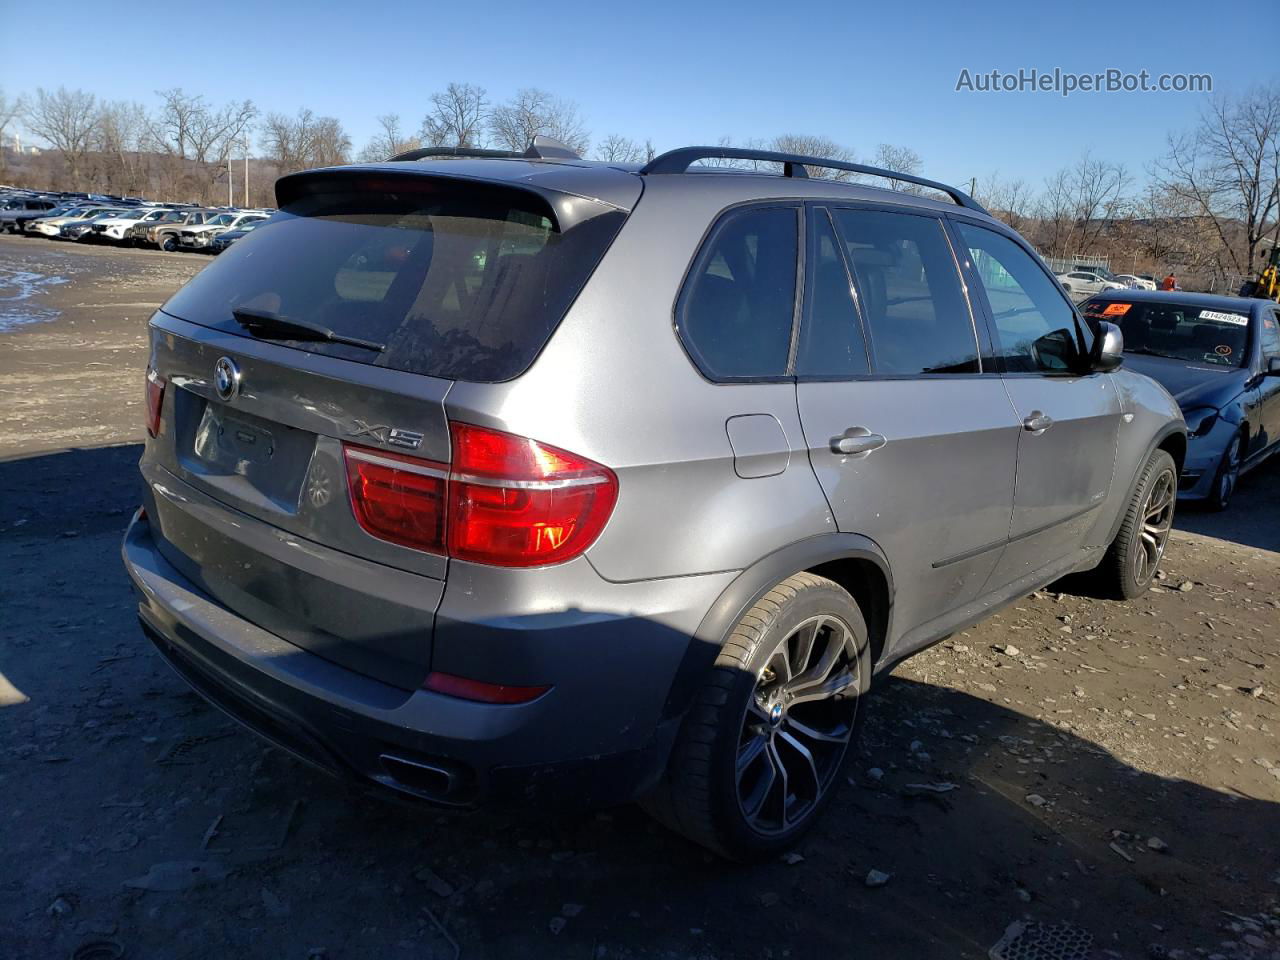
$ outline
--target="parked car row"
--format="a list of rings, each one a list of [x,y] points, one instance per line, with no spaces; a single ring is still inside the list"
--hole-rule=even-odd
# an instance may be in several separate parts
[[[249,229],[268,219],[274,211],[266,209],[209,208],[177,203],[163,204],[131,198],[82,195],[38,194],[28,191],[0,190],[0,229],[19,234],[85,242],[104,242],[132,246],[149,246],[168,251],[178,250],[219,252]],[[233,234],[222,242],[214,243],[227,233]]]
[[[1158,285],[1154,277],[1150,275],[1115,274],[1103,266],[1076,264],[1072,270],[1056,273],[1056,277],[1074,301],[1078,302],[1088,297],[1109,291],[1134,289],[1139,290],[1156,290]]]

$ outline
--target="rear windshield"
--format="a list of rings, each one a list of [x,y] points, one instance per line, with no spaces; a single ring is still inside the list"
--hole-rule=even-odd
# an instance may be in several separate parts
[[[1082,304],[1082,311],[1087,318],[1112,322],[1119,326],[1123,334],[1125,352],[1161,356],[1185,361],[1235,367],[1243,365],[1246,359],[1248,312],[1167,302],[1128,302],[1117,299],[1094,299]]]
[[[503,381],[519,375],[532,363],[616,234],[626,215],[607,205],[570,198],[556,206],[575,210],[572,225],[563,230],[551,205],[538,194],[494,184],[413,175],[322,179],[292,189],[297,198],[282,198],[281,211],[225,251],[163,306],[165,312],[189,321],[248,336],[232,314],[238,309],[324,327],[336,334],[385,345],[381,353],[322,341],[280,341],[304,350],[420,374],[472,381]]]

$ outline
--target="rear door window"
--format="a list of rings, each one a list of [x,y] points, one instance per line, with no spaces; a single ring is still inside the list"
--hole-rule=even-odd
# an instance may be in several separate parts
[[[795,306],[798,245],[798,208],[788,206],[748,208],[731,212],[720,221],[698,257],[677,308],[680,335],[699,369],[711,379],[765,379],[787,376]]]
[[[923,375],[979,372],[978,346],[971,313],[962,288],[955,261],[941,221],[932,217],[859,209],[836,209],[833,213],[855,280],[870,341],[874,371],[878,374],[919,376]]]
[[[235,333],[244,333],[232,312],[247,311],[319,325],[339,335],[383,344],[381,353],[327,342],[290,342],[301,349],[427,375],[485,382],[507,380],[523,372],[541,349],[620,228],[625,214],[597,201],[564,200],[574,211],[571,227],[563,229],[549,201],[537,193],[499,185],[416,175],[330,178],[304,182],[276,216],[229,247],[163,307],[168,314]]]

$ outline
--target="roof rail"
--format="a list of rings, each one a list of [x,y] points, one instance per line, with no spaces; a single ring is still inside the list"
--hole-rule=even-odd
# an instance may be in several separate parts
[[[703,159],[738,159],[782,163],[785,177],[807,178],[806,166],[840,170],[914,184],[936,190],[949,196],[957,205],[984,213],[985,209],[967,194],[955,187],[914,175],[857,163],[772,151],[727,147],[696,146],[680,148],[666,152],[649,161],[640,171],[640,175],[671,174],[685,173],[690,166]]]
[[[561,142],[550,137],[538,135],[533,137],[525,151],[521,152],[517,151],[461,147],[432,147],[416,149],[399,154],[390,158],[391,162],[411,161],[430,158],[455,157],[560,160],[580,160],[581,158],[572,148]]]
[[[514,158],[523,156],[519,152],[503,150],[457,147],[430,147],[411,150],[389,158],[391,162],[413,161],[423,159],[443,157],[474,157],[497,158]]]

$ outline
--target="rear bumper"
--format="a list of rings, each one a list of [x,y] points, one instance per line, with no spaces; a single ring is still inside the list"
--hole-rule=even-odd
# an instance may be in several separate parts
[[[140,598],[138,614],[144,630],[166,662],[197,691],[236,720],[299,757],[327,771],[445,805],[467,807],[489,802],[534,807],[605,806],[629,801],[650,788],[662,771],[681,717],[664,715],[665,699],[689,643],[688,636],[646,620],[567,611],[553,624],[437,622],[437,642],[467,650],[462,659],[500,648],[509,662],[532,664],[553,688],[534,702],[517,705],[487,705],[421,690],[405,691],[342,667],[289,643],[212,600],[161,556],[145,515],[132,522],[122,548],[124,562]]]

